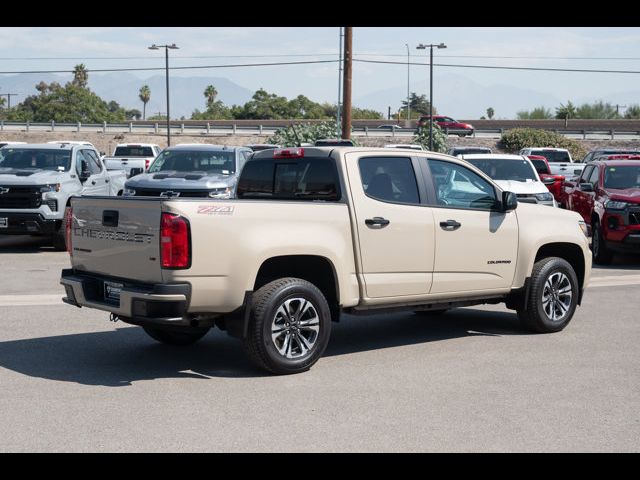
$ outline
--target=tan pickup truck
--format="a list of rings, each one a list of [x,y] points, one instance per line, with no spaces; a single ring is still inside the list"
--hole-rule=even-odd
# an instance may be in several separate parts
[[[332,321],[339,321],[341,313],[364,314],[401,310],[434,315],[455,307],[502,302],[517,312],[525,327],[536,332],[559,332],[570,322],[590,277],[591,263],[585,224],[577,213],[517,202],[515,194],[503,191],[481,171],[463,160],[430,152],[350,147],[307,147],[256,151],[243,168],[232,201],[195,198],[75,198],[68,213],[67,239],[73,267],[62,272],[66,303],[111,312],[112,318],[142,326],[153,339],[178,346],[196,342],[214,325],[239,338],[253,363],[278,375],[308,370],[319,358],[328,344]]]

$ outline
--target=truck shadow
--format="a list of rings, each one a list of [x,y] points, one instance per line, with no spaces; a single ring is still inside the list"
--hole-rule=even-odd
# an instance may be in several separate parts
[[[270,375],[254,367],[244,355],[239,341],[218,330],[213,330],[201,341],[189,347],[169,347],[150,340],[141,328],[127,326],[110,331],[47,337],[0,342],[0,367],[33,377],[83,384],[114,387],[129,386],[136,381],[166,378],[191,378],[195,379],[260,377]],[[520,329],[515,314],[504,312],[493,312],[465,309],[430,318],[406,313],[365,317],[344,316],[341,322],[333,325],[332,337],[324,356],[337,356],[378,349],[446,340],[470,336],[484,335],[497,336],[526,334]]]
[[[34,237],[26,235],[0,235],[0,254],[7,253],[38,253],[42,251],[54,251],[50,238],[44,237]]]

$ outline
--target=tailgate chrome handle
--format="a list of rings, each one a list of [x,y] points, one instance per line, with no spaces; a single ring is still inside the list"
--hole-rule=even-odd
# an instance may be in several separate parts
[[[109,227],[118,227],[119,213],[120,212],[112,210],[105,210],[103,212],[102,225]]]

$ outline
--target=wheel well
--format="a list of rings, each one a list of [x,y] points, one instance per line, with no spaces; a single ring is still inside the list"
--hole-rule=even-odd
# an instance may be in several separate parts
[[[583,252],[581,248],[577,245],[569,243],[552,243],[542,246],[538,251],[535,260],[535,262],[548,257],[557,257],[562,258],[572,265],[578,278],[579,285],[583,284],[585,272],[585,265]]]
[[[337,308],[339,303],[338,286],[335,270],[332,263],[325,257],[306,255],[292,255],[290,256],[284,256],[274,257],[267,260],[262,264],[258,272],[254,285],[254,291],[266,284],[279,278],[290,277],[300,278],[308,281],[320,289],[332,309]]]

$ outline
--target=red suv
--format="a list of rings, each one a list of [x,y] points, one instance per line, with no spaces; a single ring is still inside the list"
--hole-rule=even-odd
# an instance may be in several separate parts
[[[567,194],[567,208],[581,214],[587,224],[591,224],[592,234],[592,249],[594,264],[609,264],[615,252],[630,253],[640,253],[640,160],[618,160],[593,161],[586,166],[577,182],[565,182],[564,190]]]
[[[551,170],[546,157],[538,155],[528,155],[527,158],[529,158],[539,175],[540,179],[546,186],[561,207],[565,204],[561,202],[562,192],[562,187],[566,176],[551,174]]]
[[[472,135],[474,131],[474,127],[470,124],[466,123],[462,123],[450,117],[439,115],[434,115],[433,119],[436,124],[447,133],[459,134],[457,136],[463,137],[467,135]],[[427,115],[421,116],[418,122],[418,127],[423,127],[428,126],[428,122],[431,117]]]

